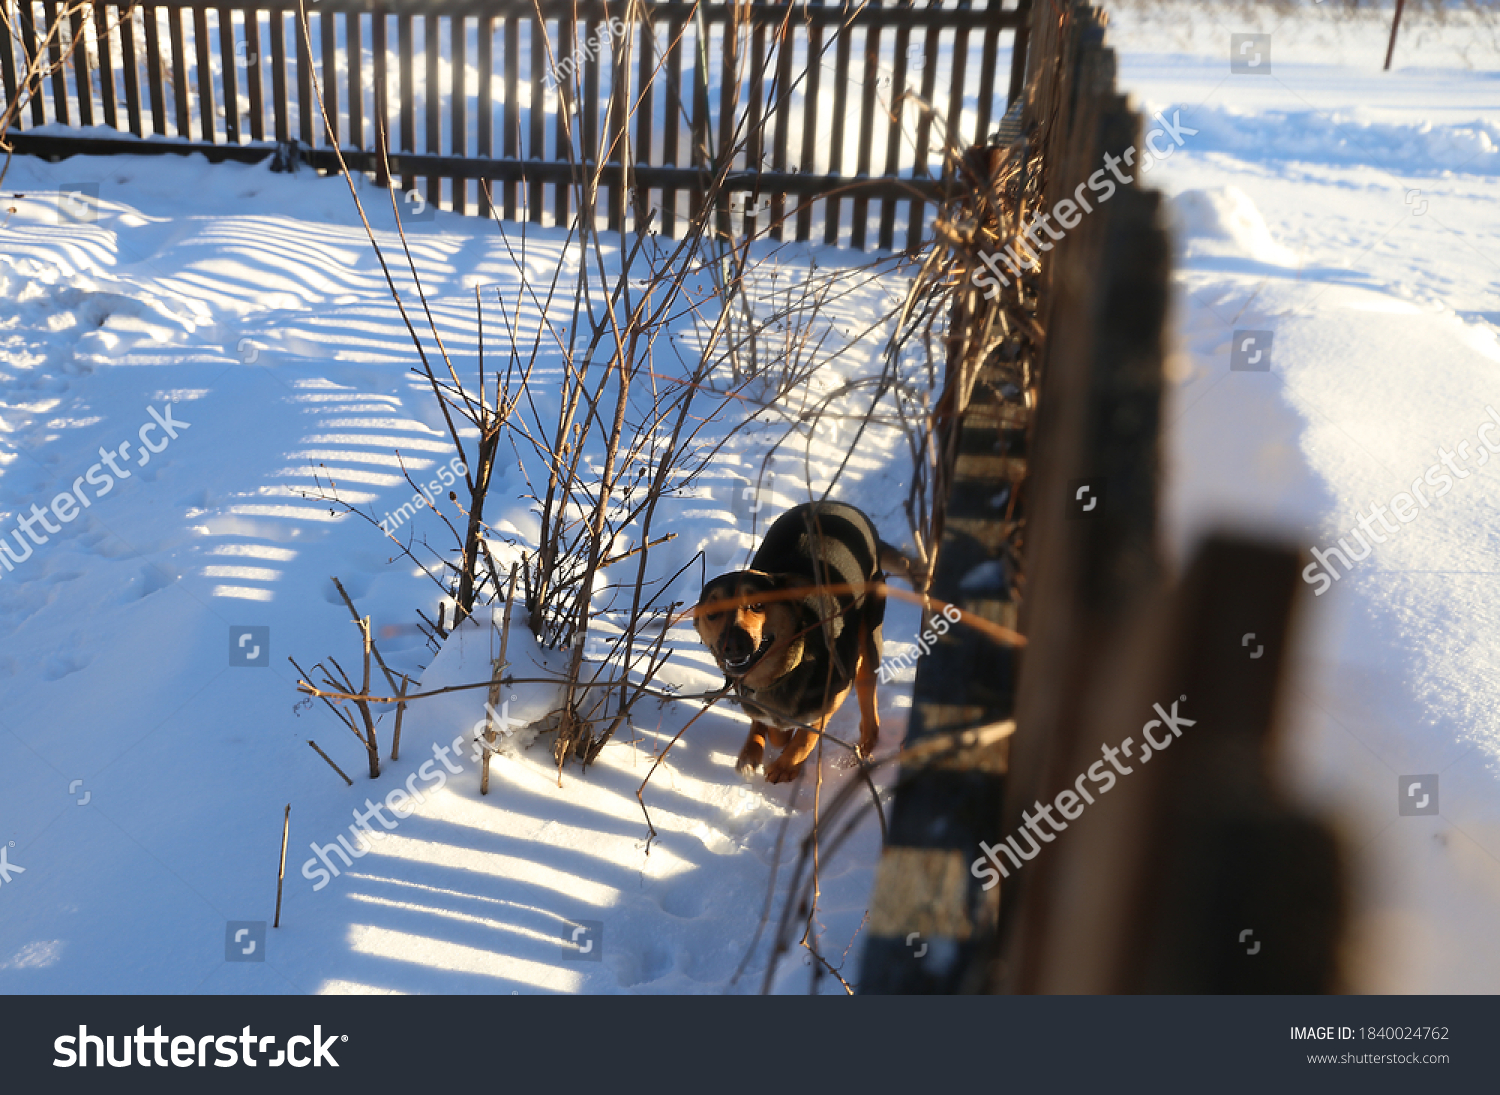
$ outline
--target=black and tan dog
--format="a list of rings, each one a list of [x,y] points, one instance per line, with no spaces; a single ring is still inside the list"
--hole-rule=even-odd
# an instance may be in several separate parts
[[[695,627],[753,721],[736,768],[748,780],[762,764],[767,743],[785,748],[765,769],[768,783],[794,780],[816,744],[816,738],[853,687],[861,710],[859,754],[867,758],[876,746],[879,729],[875,690],[881,651],[885,596],[867,586],[884,581],[883,566],[907,578],[911,565],[900,552],[881,541],[871,520],[857,508],[832,501],[795,506],[772,524],[747,570],[722,575],[706,583],[694,612]]]

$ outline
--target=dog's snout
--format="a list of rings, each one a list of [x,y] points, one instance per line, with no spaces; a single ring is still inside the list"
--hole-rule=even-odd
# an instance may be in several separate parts
[[[755,650],[755,643],[748,631],[741,627],[732,627],[726,631],[723,641],[723,654],[729,661],[740,661],[748,657]]]

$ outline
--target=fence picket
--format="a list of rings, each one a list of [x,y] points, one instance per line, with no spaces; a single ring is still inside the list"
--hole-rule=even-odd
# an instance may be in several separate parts
[[[809,240],[822,209],[821,239],[857,247],[893,245],[899,202],[910,202],[909,247],[921,241],[923,207],[944,194],[928,156],[939,130],[956,134],[964,121],[961,86],[977,65],[983,84],[975,120],[981,135],[995,118],[994,88],[1002,30],[1015,34],[1012,87],[1024,70],[1025,20],[1031,3],[916,7],[912,0],[709,3],[662,0],[619,8],[610,0],[448,0],[435,10],[410,0],[320,0],[304,28],[299,0],[149,0],[143,7],[112,0],[74,11],[62,0],[3,0],[21,47],[0,52],[0,80],[7,102],[30,97],[29,125],[97,123],[178,140],[143,147],[87,135],[29,134],[17,124],[18,151],[152,152],[213,150],[250,163],[266,139],[304,144],[303,161],[336,171],[341,150],[350,166],[389,186],[393,167],[405,192],[422,185],[428,203],[493,216],[503,205],[503,216],[567,226],[581,198],[610,227],[678,233],[682,210],[711,217],[719,235],[762,235]],[[895,105],[914,66],[923,69],[916,162],[903,165],[901,126],[881,127],[888,82]],[[934,104],[935,61],[951,39],[955,52],[947,103]],[[17,56],[25,52],[29,69],[39,50],[47,62],[33,88],[24,88]],[[714,209],[701,209],[707,178],[716,170],[728,173]],[[468,106],[469,65],[477,68],[477,100]],[[885,66],[892,34],[896,40],[894,80]],[[834,115],[819,129],[824,94]]]
[[[200,139],[210,143],[217,143],[216,109],[214,103],[213,75],[210,60],[211,51],[207,21],[207,10],[201,5],[193,7],[193,33],[196,62],[198,110]]]
[[[108,21],[107,4],[97,3],[92,6],[99,61],[100,86],[103,116],[109,126],[119,129],[119,123],[112,41],[112,30]],[[10,45],[7,41],[3,50],[6,61],[10,56]]]
[[[314,97],[312,75],[313,66],[310,19],[306,26],[298,13],[292,13],[293,30],[296,47],[297,91],[297,109],[301,144],[310,149],[315,146],[315,123],[316,107]]]
[[[74,7],[69,12],[70,42],[81,125],[86,127],[94,124],[92,84],[81,9]]]
[[[514,160],[520,158],[520,115],[519,100],[520,20],[514,16],[505,19],[504,74],[505,82],[503,154],[506,158]],[[507,178],[504,183],[504,219],[514,221],[516,217],[517,184],[513,178]]]
[[[539,162],[545,159],[545,123],[543,79],[546,64],[544,22],[534,17],[528,21],[530,45],[530,102],[528,108],[529,132],[528,159]],[[527,202],[529,218],[532,223],[541,224],[544,204],[544,191],[539,175],[533,175],[528,185]]]
[[[480,16],[477,20],[477,52],[476,63],[479,75],[476,105],[477,144],[476,155],[481,158],[493,158],[493,48],[496,24],[492,17]],[[488,185],[481,180],[478,190],[478,214],[487,217],[491,215],[491,193]]]
[[[403,13],[398,17],[398,39],[399,61],[398,79],[400,122],[400,149],[404,152],[416,152],[414,88],[414,67],[413,16]],[[400,185],[403,196],[416,188],[415,176],[409,171],[403,171]]]
[[[460,14],[449,19],[451,72],[450,109],[451,156],[463,156],[467,155],[466,90],[467,22]],[[455,178],[451,181],[452,210],[460,214],[466,212],[467,192],[467,180]]]
[[[428,153],[439,156],[442,152],[441,97],[440,88],[440,31],[439,16],[427,15],[423,21],[425,65],[423,87],[425,146]],[[442,176],[435,174],[427,176],[426,199],[434,208],[441,208],[442,190]]]
[[[70,109],[67,84],[67,76],[63,66],[62,37],[60,30],[61,15],[64,5],[57,0],[50,0],[44,5],[47,48],[53,93],[54,119],[64,125],[70,124]]]
[[[265,140],[264,121],[264,104],[262,80],[263,61],[260,32],[259,12],[252,8],[244,11],[244,30],[247,96],[251,140],[260,141]]]
[[[348,75],[348,119],[347,146],[354,148],[368,148],[364,138],[363,43],[362,15],[356,12],[344,13]]]
[[[226,141],[231,144],[241,144],[241,136],[239,124],[239,100],[236,66],[237,53],[234,38],[233,12],[228,9],[216,9],[219,39]]]
[[[382,188],[390,187],[390,122],[387,47],[387,13],[378,9],[373,12],[371,22],[372,66],[372,105],[373,109],[372,126],[376,154],[375,173],[375,185]]]
[[[129,131],[137,137],[143,136],[137,51],[134,22],[134,11],[127,5],[116,5],[115,10],[121,37],[121,66],[123,71]]]

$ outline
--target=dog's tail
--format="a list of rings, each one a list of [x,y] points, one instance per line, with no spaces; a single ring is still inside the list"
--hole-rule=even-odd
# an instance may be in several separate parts
[[[926,593],[928,576],[922,564],[898,548],[883,541],[878,541],[878,559],[881,569],[887,574],[899,578],[918,593]]]

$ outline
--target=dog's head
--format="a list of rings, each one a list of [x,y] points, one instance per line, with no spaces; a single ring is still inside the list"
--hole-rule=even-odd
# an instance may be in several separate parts
[[[765,688],[800,663],[804,647],[804,630],[800,622],[800,602],[786,592],[807,582],[799,577],[746,570],[720,576],[707,583],[694,610],[694,627],[728,679],[756,688]]]

